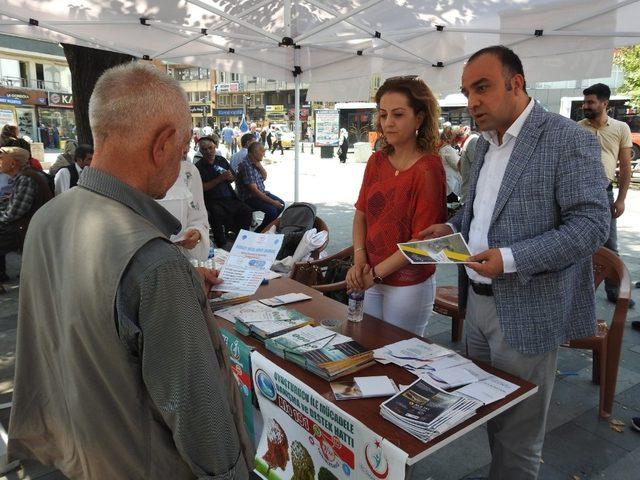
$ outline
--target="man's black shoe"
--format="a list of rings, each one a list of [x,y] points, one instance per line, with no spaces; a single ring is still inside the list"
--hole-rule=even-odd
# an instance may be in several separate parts
[[[637,431],[640,431],[640,417],[633,417],[631,421],[631,427]]]
[[[640,321],[636,320],[631,322],[631,327],[636,330],[640,331]]]

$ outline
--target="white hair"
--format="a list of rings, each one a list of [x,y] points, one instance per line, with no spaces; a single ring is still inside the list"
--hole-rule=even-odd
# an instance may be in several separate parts
[[[186,93],[176,80],[154,67],[143,63],[132,62],[111,68],[102,75],[96,84],[89,103],[89,120],[94,140],[99,141],[112,134],[127,136],[130,139],[136,136],[141,137],[159,123],[169,121],[179,126],[182,121],[185,129],[190,129],[190,115]]]

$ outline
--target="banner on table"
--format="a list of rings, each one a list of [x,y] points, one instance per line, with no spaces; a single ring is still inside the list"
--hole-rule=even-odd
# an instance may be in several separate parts
[[[269,480],[281,480],[294,478],[300,480],[334,480],[338,479],[371,480],[404,480],[407,454],[325,399],[299,380],[267,359],[258,352],[252,352],[251,359],[253,381],[264,423],[264,427],[256,455],[256,470]]]
[[[229,358],[231,362],[231,367],[239,388],[242,397],[244,418],[246,427],[250,438],[254,438],[253,412],[252,401],[251,368],[251,348],[244,343],[244,342],[224,328],[220,328],[220,332],[224,342],[229,352]]]

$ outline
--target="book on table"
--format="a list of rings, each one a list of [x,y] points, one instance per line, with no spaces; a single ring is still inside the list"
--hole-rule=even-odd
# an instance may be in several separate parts
[[[449,393],[431,385],[419,379],[396,395],[381,404],[380,409],[381,416],[411,434],[425,443],[459,424],[473,415],[484,402],[462,395]]]
[[[355,341],[351,338],[319,326],[308,325],[290,332],[268,339],[265,343],[267,349],[279,356],[293,362],[326,380],[331,380],[359,370],[375,363],[372,352]]]
[[[283,307],[274,308],[266,306],[256,301],[252,301],[244,304],[234,306],[217,311],[216,314],[234,323],[236,331],[243,335],[247,336],[251,335],[263,341],[271,337],[283,334],[295,329],[314,323],[313,319],[297,311]]]
[[[212,311],[216,312],[217,311],[226,308],[230,306],[245,303],[252,297],[247,295],[229,292],[224,292],[220,297],[208,300]]]

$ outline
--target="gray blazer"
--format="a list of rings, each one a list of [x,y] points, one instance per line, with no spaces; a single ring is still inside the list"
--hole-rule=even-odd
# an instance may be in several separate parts
[[[490,248],[510,247],[513,252],[517,272],[500,276],[492,282],[499,321],[506,341],[512,347],[524,354],[540,354],[551,350],[567,340],[593,335],[596,327],[592,264],[591,256],[608,238],[610,214],[606,192],[607,182],[600,159],[600,147],[595,136],[567,118],[545,111],[537,101],[517,138],[499,191],[489,230],[488,241]],[[489,144],[483,137],[477,142],[475,159],[470,176],[469,200],[464,207],[450,222],[468,240],[477,183]],[[460,307],[465,308],[468,289],[468,276],[461,268],[460,283]]]

